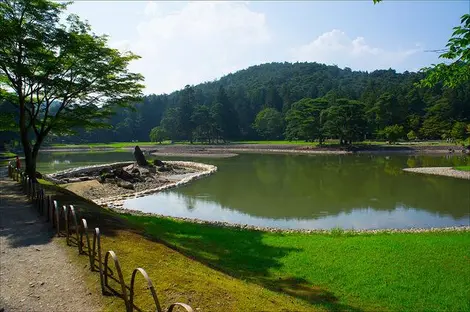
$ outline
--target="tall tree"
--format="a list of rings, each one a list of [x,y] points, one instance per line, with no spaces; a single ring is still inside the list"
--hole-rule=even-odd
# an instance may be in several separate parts
[[[283,129],[283,121],[282,116],[280,112],[273,108],[268,107],[258,113],[255,120],[253,126],[257,131],[259,135],[265,139],[280,139],[282,135]]]
[[[193,136],[194,124],[192,118],[193,113],[195,105],[196,105],[195,100],[195,96],[194,89],[190,86],[188,84],[182,92],[180,99],[179,107],[178,124],[180,128],[179,130],[183,137],[183,139],[189,140],[192,144],[193,140]]]
[[[336,104],[328,108],[325,112],[326,121],[324,126],[324,130],[329,136],[338,138],[341,144],[350,144],[356,140],[362,140],[366,127],[366,123],[364,113],[363,103],[346,99],[338,99]]]
[[[110,116],[115,105],[125,106],[140,99],[143,86],[138,82],[142,80],[141,74],[130,73],[127,69],[129,62],[139,57],[131,53],[124,54],[107,46],[107,37],[95,35],[88,24],[82,21],[75,15],[69,15],[63,25],[60,21],[60,14],[65,11],[67,4],[44,0],[5,0],[0,2],[0,89],[16,94],[13,103],[17,108],[19,116],[19,131],[24,152],[27,172],[31,177],[35,177],[37,154],[48,133],[65,133],[75,130],[79,127],[89,128],[106,126],[105,119]],[[35,138],[30,139],[29,133]]]
[[[287,124],[285,133],[288,140],[292,140],[299,139],[309,141],[313,141],[318,138],[321,144],[323,140],[323,135],[322,131],[323,123],[323,117],[322,113],[326,108],[328,104],[326,100],[321,98],[317,99],[304,98],[304,99],[294,103],[286,115],[286,120]]]
[[[162,129],[172,142],[172,143],[179,138],[179,108],[175,107],[170,107],[172,108],[167,109],[163,118],[162,119],[160,124]]]
[[[234,139],[238,134],[238,118],[235,111],[232,103],[227,95],[225,88],[222,86],[220,86],[213,109],[212,108],[214,118],[215,118],[221,136],[224,141]]]

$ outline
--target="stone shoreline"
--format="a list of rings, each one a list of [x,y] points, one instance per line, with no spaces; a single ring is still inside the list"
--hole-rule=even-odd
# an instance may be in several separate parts
[[[236,229],[258,231],[274,233],[300,233],[309,234],[313,233],[320,234],[330,234],[335,231],[331,229],[286,229],[280,228],[259,226],[221,221],[211,221],[193,218],[178,217],[174,217],[153,213],[148,213],[136,210],[114,207],[106,207],[120,214],[129,214],[137,216],[144,216],[164,218],[193,223],[200,224],[210,225],[218,227],[223,227]],[[349,235],[370,234],[393,233],[411,233],[434,232],[443,232],[470,231],[470,225],[461,225],[463,226],[443,227],[421,228],[413,228],[397,229],[393,228],[383,229],[340,229],[339,231],[343,234]]]
[[[124,201],[128,199],[142,197],[150,194],[184,185],[194,180],[207,176],[216,172],[217,168],[216,166],[193,162],[183,161],[166,161],[167,163],[181,166],[194,168],[200,170],[176,182],[164,185],[160,187],[138,192],[116,196],[90,200],[100,206],[122,214],[129,214],[139,216],[148,216],[172,219],[182,221],[236,229],[259,231],[275,233],[302,233],[307,234],[311,233],[324,234],[332,234],[335,230],[325,229],[289,229],[259,226],[221,221],[211,221],[194,218],[175,217],[154,213],[143,212],[139,210],[127,209],[123,208]],[[370,234],[393,233],[411,233],[434,232],[443,232],[470,231],[470,224],[464,226],[421,228],[414,228],[396,229],[392,228],[386,229],[343,229],[339,230],[341,234],[350,235]],[[55,182],[54,176],[68,174],[82,172],[90,169],[113,168],[128,165],[134,162],[118,162],[116,163],[75,168],[51,174],[45,176],[46,179]],[[419,172],[423,169],[437,169],[435,168],[406,168],[405,171]],[[460,172],[448,167],[440,167],[442,168]]]
[[[143,196],[183,185],[195,180],[212,174],[218,170],[216,166],[201,163],[184,161],[164,161],[169,164],[198,170],[198,172],[192,173],[178,181],[163,185],[159,187],[137,192],[97,199],[89,199],[100,206],[107,207],[111,206],[114,207],[122,207],[125,200],[133,198],[143,197]],[[57,184],[57,180],[55,177],[66,174],[74,174],[87,171],[91,169],[95,169],[114,168],[126,166],[135,163],[133,162],[116,162],[116,163],[88,166],[70,169],[50,174],[45,176],[46,179]]]
[[[419,145],[409,144],[347,147],[335,146],[328,146],[316,147],[292,144],[260,144],[237,143],[223,145],[219,144],[207,145],[194,144],[192,145],[174,144],[170,145],[162,145],[158,144],[141,146],[141,150],[157,156],[182,157],[193,157],[222,158],[235,156],[239,153],[277,154],[312,155],[338,155],[361,154],[399,154],[408,155],[433,154],[437,155],[448,154],[464,154],[469,153],[469,151],[457,145]],[[91,150],[96,151],[112,151],[117,148],[103,146],[90,148],[88,147],[79,146],[74,148],[46,147],[43,151],[84,152]],[[134,147],[124,147],[120,150],[132,150]]]
[[[402,169],[405,171],[414,173],[427,174],[445,176],[450,177],[470,180],[470,171],[466,171],[456,170],[451,167],[421,167],[417,168],[408,168]]]

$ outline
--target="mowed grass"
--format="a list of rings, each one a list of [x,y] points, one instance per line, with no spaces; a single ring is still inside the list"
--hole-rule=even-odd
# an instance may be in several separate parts
[[[454,167],[454,169],[464,171],[470,171],[470,166],[457,166],[459,167]]]
[[[314,307],[307,302],[284,293],[267,289],[261,286],[242,279],[238,279],[218,270],[213,269],[196,259],[173,249],[163,242],[143,234],[139,226],[131,223],[118,214],[98,206],[57,186],[44,184],[48,194],[53,195],[58,202],[60,206],[73,204],[80,218],[86,218],[89,230],[99,227],[102,234],[101,239],[103,262],[106,251],[113,250],[118,257],[122,270],[126,286],[130,287],[131,274],[134,269],[140,267],[146,271],[152,280],[157,292],[159,301],[165,312],[170,304],[177,302],[187,303],[196,311],[328,311],[320,306]],[[78,267],[83,268],[83,274],[90,291],[101,295],[100,281],[98,272],[89,272],[89,261],[87,255],[78,255],[77,247],[66,247],[72,260]],[[155,311],[153,301],[146,283],[142,276],[138,275],[136,285],[136,311]],[[125,311],[124,301],[118,296],[100,296],[104,311]],[[109,291],[121,294],[120,284],[111,278]],[[110,265],[114,278],[117,278],[117,273],[111,260]],[[62,236],[59,241],[65,246],[65,240]],[[175,308],[175,312],[184,310]]]
[[[107,148],[113,148],[115,149],[136,147],[136,145],[143,146],[156,146],[154,147],[165,145],[191,145],[191,143],[187,141],[176,142],[172,143],[168,140],[161,143],[155,142],[122,142],[100,143],[67,144],[53,144],[48,147],[55,148],[66,148],[70,149],[77,148],[86,148],[90,149]],[[236,141],[224,143],[221,142],[209,144],[206,142],[194,142],[193,145],[235,145],[242,144],[265,145],[295,145],[315,147],[319,146],[319,142],[306,142],[302,140],[291,141],[283,140],[250,140],[248,141]],[[384,146],[388,147],[393,146],[445,146],[456,145],[453,143],[448,143],[444,141],[433,141],[411,142],[404,142],[389,144],[383,141],[364,141],[362,142],[353,142],[353,145],[358,146],[378,146],[376,147]],[[323,143],[323,147],[340,147],[338,140],[328,140]]]
[[[346,310],[353,311],[470,311],[470,232],[451,232],[350,235],[334,230],[331,234],[283,234],[223,228],[178,221],[167,218],[145,217],[125,215],[126,219],[137,226],[143,227],[148,235],[166,241],[185,254],[230,275],[303,300],[314,307],[332,311]]]
[[[49,147],[56,148],[91,148],[89,149],[98,148],[122,148],[135,147],[136,145],[141,146],[152,146],[157,145],[160,143],[152,142],[112,142],[110,143],[94,143],[72,144],[53,144]],[[170,141],[165,141],[161,144],[170,144]]]

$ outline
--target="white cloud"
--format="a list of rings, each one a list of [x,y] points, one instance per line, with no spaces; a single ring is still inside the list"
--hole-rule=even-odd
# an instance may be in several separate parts
[[[129,50],[143,57],[129,66],[133,71],[142,73],[146,79],[145,83],[147,87],[146,92],[159,93],[164,92],[168,93],[183,87],[187,84],[195,84],[217,78],[235,69],[240,69],[263,61],[263,55],[271,39],[266,22],[264,14],[251,11],[246,3],[236,2],[190,2],[177,11],[161,14],[161,8],[164,4],[149,2],[144,11],[146,18],[137,26],[138,34],[137,40],[113,42],[114,47],[124,50]]]
[[[349,38],[346,33],[338,29],[334,29],[321,35],[311,42],[305,45],[290,50],[294,61],[312,61],[329,64],[336,64],[341,67],[349,67],[353,69],[369,70],[395,68],[400,68],[405,62],[410,57],[422,50],[420,44],[416,44],[416,46],[410,49],[390,51],[377,47],[373,47],[367,43],[364,37],[358,37],[354,39]]]

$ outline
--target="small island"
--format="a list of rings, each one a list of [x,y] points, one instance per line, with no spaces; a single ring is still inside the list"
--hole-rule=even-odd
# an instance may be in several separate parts
[[[100,205],[114,208],[121,207],[125,199],[139,197],[185,184],[198,178],[212,174],[217,170],[216,166],[193,162],[181,161],[163,161],[156,159],[148,162],[138,145],[134,150],[135,162],[121,162],[75,168],[51,174],[45,176],[46,179],[56,184],[59,184],[66,189]]]

